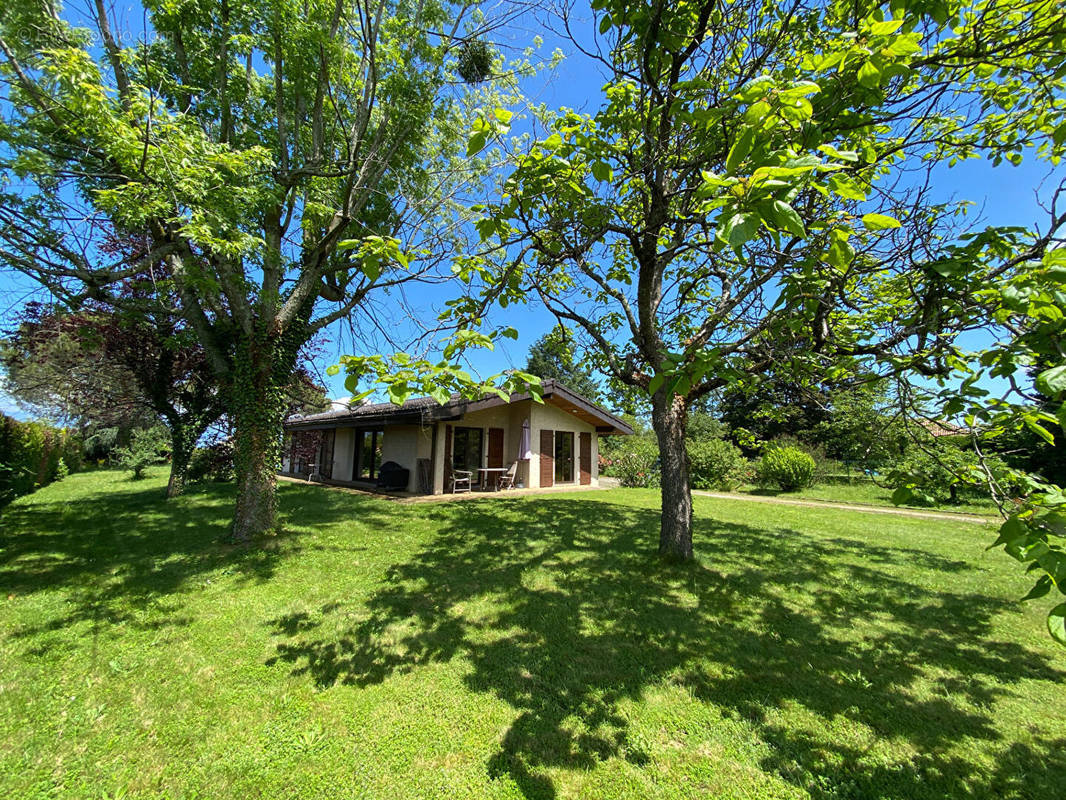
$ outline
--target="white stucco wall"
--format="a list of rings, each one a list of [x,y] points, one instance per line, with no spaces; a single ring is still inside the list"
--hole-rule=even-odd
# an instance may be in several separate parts
[[[349,428],[338,428],[335,433],[333,464],[333,470],[332,475],[334,480],[351,481],[354,452],[354,430]]]
[[[398,425],[385,427],[382,442],[382,463],[392,461],[409,470],[408,491],[417,491],[417,461],[419,454],[421,436],[419,427],[414,425]]]
[[[540,487],[540,430],[565,431],[574,433],[575,462],[572,482],[565,483],[555,482],[554,485],[580,485],[580,433],[587,432],[591,434],[591,485],[598,485],[598,438],[595,427],[574,415],[548,402],[541,404],[532,404],[532,432],[531,439],[533,456],[529,463],[530,483],[532,487]]]
[[[385,427],[381,442],[382,462],[392,461],[409,470],[408,491],[418,492],[418,459],[433,459],[433,493],[438,494],[446,490],[444,456],[446,431],[449,426],[479,428],[483,431],[482,466],[487,466],[489,428],[503,429],[503,467],[517,461],[516,483],[531,488],[539,488],[539,460],[540,434],[542,430],[573,432],[575,448],[574,478],[572,482],[557,485],[580,485],[580,434],[589,432],[591,439],[591,484],[598,485],[598,439],[595,426],[548,402],[539,405],[529,400],[469,413],[459,420],[433,425],[402,425]],[[337,428],[335,434],[333,469],[333,479],[344,482],[351,481],[355,455],[356,428]],[[520,449],[522,425],[527,419],[530,424],[530,460],[522,460]],[[287,469],[289,465],[287,455],[282,465]]]

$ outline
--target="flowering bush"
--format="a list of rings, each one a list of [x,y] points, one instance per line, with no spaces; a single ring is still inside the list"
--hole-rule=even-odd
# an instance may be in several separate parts
[[[632,437],[624,446],[612,452],[609,458],[610,475],[618,478],[621,486],[629,488],[651,488],[660,486],[659,463],[659,453],[655,441],[651,439]]]

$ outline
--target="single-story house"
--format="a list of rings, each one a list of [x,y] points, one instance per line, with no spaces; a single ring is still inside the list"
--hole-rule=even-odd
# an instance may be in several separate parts
[[[537,488],[564,485],[598,485],[598,436],[633,434],[632,428],[622,420],[555,380],[543,381],[543,403],[534,402],[528,393],[512,395],[508,401],[494,395],[473,401],[454,396],[443,405],[428,397],[409,400],[401,406],[389,403],[357,405],[321,413],[291,417],[284,422],[285,436],[281,474],[355,487],[373,487],[384,481],[415,494],[440,494],[467,487],[452,480],[469,472],[471,488],[493,488],[501,475],[510,470],[515,488]],[[383,464],[389,474],[382,475]]]

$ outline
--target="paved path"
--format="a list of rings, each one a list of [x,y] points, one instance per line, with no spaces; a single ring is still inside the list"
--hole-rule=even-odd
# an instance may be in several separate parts
[[[861,512],[951,521],[968,522],[982,524],[999,524],[999,517],[988,517],[956,513],[936,512],[840,503],[812,500],[790,499],[786,498],[693,490],[692,494],[716,499],[744,501],[816,508],[827,508]]]

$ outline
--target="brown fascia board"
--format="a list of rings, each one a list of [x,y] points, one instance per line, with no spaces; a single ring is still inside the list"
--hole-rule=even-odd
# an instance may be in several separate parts
[[[584,411],[607,423],[607,426],[596,426],[597,432],[607,435],[631,435],[635,432],[627,423],[593,403],[583,396],[571,390],[564,385],[551,378],[544,382],[544,397],[558,395]]]
[[[417,424],[458,420],[465,414],[531,399],[530,393],[513,394],[506,403],[502,398],[492,395],[473,401],[454,399],[443,405],[434,404],[410,409],[392,408],[380,412],[363,414],[339,412],[329,412],[284,422],[284,430],[318,430],[332,428],[349,428],[404,424]],[[557,396],[607,424],[596,426],[597,432],[606,435],[630,435],[635,432],[628,424],[553,379],[546,379],[543,384],[542,396],[549,399]]]
[[[628,424],[553,379],[546,379],[542,385],[542,396],[547,399],[557,396],[569,402],[608,425],[596,425],[597,432],[606,435],[631,435],[635,432]],[[489,396],[477,401],[469,401],[464,405],[456,406],[461,414],[483,410],[505,404],[501,397]],[[531,399],[529,392],[512,394],[506,404],[511,404]]]
[[[456,412],[446,406],[430,409],[397,410],[357,415],[348,415],[340,413],[335,416],[292,420],[284,423],[284,430],[317,430],[333,428],[366,428],[387,425],[418,425],[440,421],[458,420],[463,412]]]

